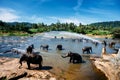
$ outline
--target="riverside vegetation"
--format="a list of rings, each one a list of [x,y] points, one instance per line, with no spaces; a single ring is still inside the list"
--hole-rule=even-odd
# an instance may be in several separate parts
[[[104,22],[94,23],[86,25],[84,25],[80,23],[78,26],[73,23],[61,23],[58,21],[57,23],[53,23],[49,25],[42,23],[36,23],[20,22],[6,22],[0,21],[0,35],[3,36],[3,35],[10,36],[23,36],[30,35],[36,33],[46,32],[51,31],[66,31],[80,33],[84,34],[99,35],[112,35],[113,38],[120,38],[120,21],[114,21]]]

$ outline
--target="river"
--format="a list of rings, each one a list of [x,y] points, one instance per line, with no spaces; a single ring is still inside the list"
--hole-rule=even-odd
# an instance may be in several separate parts
[[[49,66],[53,68],[49,70],[51,73],[55,74],[58,79],[75,80],[107,80],[107,79],[102,72],[101,72],[97,69],[93,65],[90,59],[89,60],[89,56],[82,56],[84,63],[79,64],[75,64],[69,63],[69,58],[62,58],[61,55],[64,55],[70,51],[78,53],[82,55],[82,48],[86,46],[91,46],[93,50],[91,54],[90,55],[94,56],[99,56],[101,55],[102,47],[103,47],[102,42],[104,40],[108,43],[112,41],[114,41],[118,44],[115,45],[115,48],[120,48],[120,41],[118,40],[106,39],[102,39],[96,38],[97,39],[91,38],[90,37],[80,34],[73,33],[62,31],[51,31],[53,32],[49,32],[38,34],[37,34],[34,36],[25,37],[11,36],[7,37],[9,36],[0,37],[0,57],[13,57],[18,58],[22,55],[21,54],[17,54],[10,51],[13,49],[13,48],[23,50],[25,51],[28,46],[32,44],[34,44],[35,49],[33,50],[36,52],[40,52],[40,56],[41,54],[43,57],[43,66]],[[43,51],[45,50],[40,49],[40,45],[42,45],[43,44],[48,44],[49,46],[49,50],[47,51]],[[115,53],[115,51],[114,49],[107,46],[107,53]],[[63,50],[59,51],[60,50],[56,50],[56,46],[59,44],[63,45]],[[97,45],[96,45],[92,42],[96,42],[99,44]]]

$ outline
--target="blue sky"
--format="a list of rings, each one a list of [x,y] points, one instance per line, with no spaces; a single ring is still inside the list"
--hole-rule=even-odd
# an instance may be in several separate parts
[[[72,22],[78,25],[80,23],[84,24],[88,24],[96,22],[111,21],[120,21],[120,0],[0,0],[0,20],[7,22],[15,22],[13,21],[24,22],[40,23],[42,22],[46,24],[48,24],[55,23],[59,21],[62,23],[68,22],[68,23]]]

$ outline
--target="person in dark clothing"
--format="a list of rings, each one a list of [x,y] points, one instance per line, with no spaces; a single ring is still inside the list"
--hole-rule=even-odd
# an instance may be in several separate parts
[[[104,39],[103,44],[106,48],[107,44],[105,40]]]
[[[34,47],[33,43],[32,45],[28,46],[27,50],[26,48],[27,53],[32,53],[34,48]]]

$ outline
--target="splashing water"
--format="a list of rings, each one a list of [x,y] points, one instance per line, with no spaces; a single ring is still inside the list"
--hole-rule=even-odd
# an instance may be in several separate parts
[[[87,36],[82,34],[72,33],[74,32],[61,31],[51,31],[49,32],[43,33],[42,35],[47,38],[54,38],[55,36],[59,38],[63,37],[68,38],[77,38],[78,39],[79,38],[88,39],[94,42],[102,43],[100,41]]]

